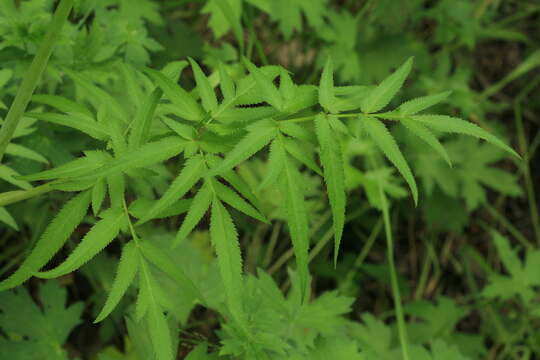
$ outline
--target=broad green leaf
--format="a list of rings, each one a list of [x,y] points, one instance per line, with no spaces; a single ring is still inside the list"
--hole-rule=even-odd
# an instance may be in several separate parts
[[[47,164],[49,163],[47,159],[40,154],[24,146],[19,145],[15,143],[8,143],[6,150],[6,154],[19,157],[28,159]]]
[[[233,316],[240,324],[244,324],[243,300],[242,302],[243,293],[242,260],[237,231],[228,212],[218,199],[214,198],[212,202],[211,218],[210,223],[210,233],[211,241],[216,251],[221,275],[224,284],[227,302],[230,311]]]
[[[137,148],[144,144],[148,140],[152,120],[153,120],[156,108],[163,94],[163,90],[156,88],[144,101],[137,110],[133,121],[131,125],[131,129],[128,142],[131,149]]]
[[[264,73],[253,64],[246,59],[246,65],[250,72],[254,78],[258,88],[266,101],[275,108],[279,110],[283,109],[283,100],[280,92],[273,83],[271,79],[267,77]]]
[[[320,114],[315,119],[315,126],[320,145],[320,156],[324,171],[324,179],[326,183],[328,195],[332,211],[334,230],[334,267],[336,266],[340,243],[345,222],[346,196],[344,178],[345,178],[342,151],[339,136],[332,129],[325,115]]]
[[[293,162],[288,157],[285,162],[283,181],[283,193],[286,199],[285,208],[287,216],[287,220],[290,232],[297,264],[297,269],[299,276],[302,295],[305,299],[309,274],[308,265],[309,235],[308,233],[309,229],[308,215],[304,197],[304,189],[302,188],[303,180],[300,175]]]
[[[211,176],[217,175],[231,169],[242,162],[248,159],[253,155],[264,147],[274,139],[277,133],[276,128],[270,127],[261,127],[252,130],[236,145],[234,149],[227,153],[223,161],[211,169],[208,175]]]
[[[297,87],[293,82],[290,76],[288,71],[282,68],[281,70],[280,68],[280,85],[279,90],[283,98],[287,100],[292,98],[295,97],[296,93]]]
[[[9,277],[0,283],[0,291],[6,290],[12,288],[21,284],[32,276],[54,256],[67,240],[76,227],[80,224],[87,212],[88,207],[90,203],[90,192],[86,191],[77,195],[67,202],[53,220],[49,224],[28,257],[23,262],[19,268]]]
[[[188,58],[190,63],[194,74],[197,85],[197,89],[204,109],[209,113],[213,113],[217,108],[217,100],[213,88],[210,83],[208,79],[199,66],[192,58]]]
[[[424,141],[436,151],[441,156],[445,159],[449,166],[452,166],[451,161],[445,149],[434,134],[427,128],[419,122],[414,121],[404,118],[400,122],[409,130],[417,136]]]
[[[178,284],[182,286],[182,290],[190,292],[192,296],[202,302],[203,298],[200,292],[193,282],[175,262],[170,257],[167,253],[149,241],[142,241],[140,244],[140,248],[144,257],[162,271],[178,282]]]
[[[95,184],[92,189],[92,200],[91,202],[92,206],[92,210],[95,216],[97,216],[100,210],[106,194],[107,188],[106,183],[104,179],[99,179]]]
[[[80,131],[98,140],[104,141],[109,139],[109,136],[106,130],[98,123],[91,119],[78,114],[72,114],[68,115],[52,113],[45,113],[32,112],[24,114],[26,116],[45,121],[59,125],[70,127]]]
[[[133,240],[123,247],[116,274],[106,301],[102,309],[96,318],[94,322],[95,323],[99,322],[106,318],[114,309],[122,298],[137,274],[139,263],[139,255],[137,247]]]
[[[200,106],[189,93],[162,73],[158,71],[150,69],[145,69],[145,71],[157,84],[176,107],[176,113],[181,117],[193,121],[201,121],[204,117],[204,113]]]
[[[376,112],[384,108],[391,100],[400,89],[409,73],[412,67],[413,58],[411,57],[399,68],[391,75],[384,80],[374,89],[367,95],[361,103],[361,110],[365,113],[371,113]]]
[[[235,85],[233,81],[222,62],[219,62],[218,66],[220,79],[220,86],[221,92],[223,96],[223,100],[226,101],[230,100],[234,98],[236,92]]]
[[[53,278],[65,275],[77,269],[90,260],[107,246],[110,242],[116,238],[124,221],[126,216],[121,208],[119,209],[112,209],[104,215],[103,219],[96,223],[67,258],[66,260],[55,268],[47,271],[39,272],[35,275],[41,278]]]
[[[408,165],[394,139],[384,124],[377,119],[370,117],[363,117],[358,120],[363,121],[363,125],[368,134],[373,141],[385,155],[396,167],[408,184],[411,190],[415,204],[418,202],[418,192],[415,180],[411,171]]]
[[[268,224],[270,222],[257,210],[251,205],[242,198],[233,190],[218,181],[212,180],[212,186],[215,192],[219,199],[228,204],[239,211],[253,218]]]
[[[521,157],[510,147],[496,137],[473,123],[454,117],[443,115],[415,115],[410,117],[413,120],[419,122],[428,127],[437,131],[453,133],[458,133],[468,135],[482,139],[506,151],[519,158]]]
[[[205,183],[199,190],[193,199],[189,210],[176,236],[174,241],[173,246],[177,246],[181,242],[189,235],[202,218],[210,206],[212,200],[213,194],[210,185],[205,182]]]
[[[278,181],[283,171],[285,163],[285,159],[286,155],[285,150],[281,136],[277,135],[279,136],[273,140],[270,146],[268,166],[265,176],[260,183],[257,190],[260,191],[268,186],[273,184]]]
[[[93,118],[92,112],[85,106],[79,103],[70,100],[64,97],[60,96],[44,94],[36,94],[32,96],[32,101],[48,105],[68,114],[81,114],[91,119]]]
[[[198,155],[187,160],[184,167],[180,173],[171,184],[167,190],[163,195],[145,215],[139,221],[137,225],[144,223],[156,216],[164,210],[169,207],[185,195],[199,180],[203,175],[207,168],[204,159]]]
[[[331,57],[329,56],[323,69],[320,80],[319,89],[319,103],[323,108],[331,113],[336,113],[337,111],[335,107],[336,99],[334,92],[333,67],[333,63]]]
[[[436,94],[417,98],[408,101],[402,104],[397,108],[397,112],[402,115],[405,116],[413,115],[419,112],[439,103],[447,98],[451,93],[451,91],[447,91]]]

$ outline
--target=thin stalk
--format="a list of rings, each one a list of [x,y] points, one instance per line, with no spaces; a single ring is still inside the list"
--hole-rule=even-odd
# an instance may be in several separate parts
[[[32,95],[47,64],[62,29],[63,25],[66,21],[73,4],[73,0],[61,0],[52,20],[43,42],[34,58],[23,79],[21,85],[9,110],[4,123],[0,131],[0,162],[13,135],[30,101]]]
[[[8,205],[24,200],[39,196],[54,190],[53,184],[59,183],[61,181],[54,181],[26,190],[18,190],[0,193],[0,206],[4,206]]]
[[[410,358],[409,353],[407,332],[400,294],[394,257],[393,246],[394,246],[387,200],[381,184],[379,184],[379,193],[381,197],[382,205],[382,209],[387,245],[387,254],[390,271],[391,283],[397,321],[398,333],[402,352],[403,360],[409,360]]]

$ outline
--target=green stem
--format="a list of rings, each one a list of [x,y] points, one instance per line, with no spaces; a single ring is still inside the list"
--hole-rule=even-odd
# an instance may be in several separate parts
[[[391,283],[397,321],[398,333],[401,346],[403,359],[408,360],[410,359],[408,345],[408,339],[407,332],[399,288],[396,269],[394,259],[392,231],[387,200],[381,184],[379,184],[379,193],[381,197],[383,217],[387,244],[387,253],[390,271]]]
[[[53,184],[61,182],[57,180],[26,190],[19,190],[0,193],[0,206],[4,206],[24,200],[39,196],[54,190]]]
[[[0,131],[0,162],[13,135],[29,103],[33,93],[45,68],[62,29],[63,25],[67,19],[73,4],[73,0],[62,0],[55,13],[43,42],[34,58],[23,79],[21,85],[9,110],[4,123]]]

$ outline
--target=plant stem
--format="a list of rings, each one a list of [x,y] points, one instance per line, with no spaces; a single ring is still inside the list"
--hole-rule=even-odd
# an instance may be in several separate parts
[[[63,25],[67,19],[73,4],[73,0],[61,0],[52,20],[43,42],[34,58],[23,79],[21,85],[9,110],[4,123],[0,131],[0,162],[13,135],[30,101],[32,95],[47,64],[62,29]]]
[[[401,300],[394,258],[392,233],[389,212],[387,200],[381,184],[379,184],[379,192],[382,204],[382,209],[387,245],[387,254],[390,271],[391,283],[397,321],[398,333],[402,351],[403,359],[405,360],[409,360],[408,338]]]
[[[4,206],[34,197],[39,196],[54,190],[53,184],[61,182],[59,181],[54,181],[26,190],[18,190],[0,193],[0,206]]]

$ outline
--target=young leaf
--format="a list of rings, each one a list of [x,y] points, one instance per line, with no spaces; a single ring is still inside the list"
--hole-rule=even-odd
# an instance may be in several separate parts
[[[413,121],[405,118],[400,121],[405,127],[424,141],[430,146],[445,159],[449,166],[452,166],[451,161],[444,147],[439,141],[435,135],[427,128],[419,122]]]
[[[419,122],[428,127],[437,131],[453,133],[458,133],[468,135],[482,139],[502,149],[519,158],[521,157],[510,147],[496,137],[473,123],[454,117],[443,115],[415,115],[410,117],[413,120]]]
[[[257,85],[266,101],[275,108],[279,110],[283,109],[283,100],[281,94],[269,78],[259,69],[253,64],[247,60],[245,62],[247,67],[254,78]]]
[[[329,56],[323,69],[321,76],[319,87],[319,102],[322,107],[326,110],[332,113],[338,112],[336,108],[335,109],[336,98],[334,94],[333,65],[331,57]]]
[[[163,195],[145,215],[138,221],[137,225],[139,225],[150,220],[155,216],[178,200],[188,192],[199,180],[203,176],[206,166],[203,158],[197,155],[187,160],[183,169]]]
[[[224,284],[227,301],[230,311],[237,321],[242,325],[244,317],[242,299],[243,295],[242,261],[237,232],[230,216],[226,209],[215,196],[212,202],[210,228],[210,233],[211,241],[216,251],[221,275]]]
[[[370,117],[364,117],[360,119],[363,123],[365,129],[370,137],[385,155],[396,167],[408,184],[411,190],[415,204],[418,202],[418,192],[415,180],[409,167],[394,139],[382,122],[377,119]]]
[[[335,247],[334,245],[334,266],[336,266],[339,247],[345,222],[346,195],[345,191],[343,158],[341,146],[339,142],[339,137],[331,128],[325,115],[320,114],[315,119],[316,132],[319,140],[321,152],[320,156],[324,171],[324,179],[326,183],[333,217]]]
[[[188,236],[204,215],[208,209],[212,200],[212,190],[209,184],[205,183],[199,190],[193,199],[189,210],[176,236],[174,241],[173,246],[176,246]]]
[[[104,319],[112,312],[126,292],[133,280],[138,270],[139,262],[139,255],[137,247],[133,240],[123,247],[122,254],[120,258],[115,278],[112,285],[110,292],[104,305],[94,322],[95,323],[101,322]]]
[[[220,79],[220,87],[223,98],[224,101],[228,101],[234,98],[236,92],[234,83],[222,62],[219,62],[218,66]]]
[[[253,218],[268,224],[270,222],[251,205],[239,196],[235,191],[231,189],[227,186],[217,181],[213,180],[212,182],[212,186],[215,192],[219,199],[228,204],[239,211]]]
[[[412,67],[413,58],[411,57],[399,68],[391,75],[384,80],[364,98],[361,104],[361,110],[365,113],[371,113],[379,111],[386,106],[402,86]]]
[[[46,271],[37,273],[36,276],[47,279],[62,276],[71,272],[77,269],[90,260],[112,241],[116,238],[120,230],[123,221],[125,221],[125,215],[122,208],[112,209],[106,213],[102,219],[94,225],[64,262],[53,269]]]
[[[9,277],[0,283],[0,291],[6,290],[12,288],[21,284],[32,276],[36,272],[48,262],[67,240],[76,227],[80,224],[87,212],[88,207],[90,203],[90,192],[86,191],[77,195],[67,202],[48,226],[38,241],[36,245],[30,254],[23,262],[19,268]]]
[[[208,79],[201,69],[199,65],[191,58],[189,58],[190,63],[194,74],[197,85],[197,89],[202,102],[203,108],[209,113],[213,113],[217,108],[217,101],[216,96],[212,87]]]
[[[191,95],[161,72],[151,69],[145,69],[145,71],[157,84],[176,107],[176,111],[179,116],[187,120],[196,121],[201,121],[204,117],[204,113],[199,105]]]
[[[448,91],[428,96],[421,97],[410,100],[400,105],[397,110],[401,115],[406,116],[413,115],[419,112],[439,103],[447,98],[451,93],[451,91]]]
[[[304,182],[294,164],[289,158],[286,158],[284,170],[283,185],[283,190],[286,200],[286,208],[287,218],[297,264],[297,268],[299,275],[302,294],[304,298],[309,276],[308,263],[309,237],[308,232],[309,228],[308,215],[304,198],[304,192],[301,185]]]
[[[249,158],[264,147],[274,139],[276,135],[276,128],[272,127],[258,127],[247,134],[225,157],[223,161],[211,169],[208,175],[213,176],[217,175],[234,167]]]

